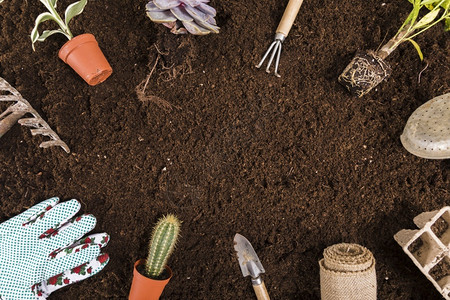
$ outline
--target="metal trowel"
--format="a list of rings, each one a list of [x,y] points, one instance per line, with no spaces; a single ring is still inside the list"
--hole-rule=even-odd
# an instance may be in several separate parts
[[[239,261],[240,267],[244,277],[250,275],[254,291],[258,300],[270,300],[267,290],[263,281],[259,275],[266,272],[265,271],[255,251],[249,241],[243,236],[237,233],[234,238],[234,248],[237,253],[237,256]]]

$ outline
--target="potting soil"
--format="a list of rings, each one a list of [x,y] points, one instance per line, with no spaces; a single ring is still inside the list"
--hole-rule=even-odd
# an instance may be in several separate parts
[[[243,278],[233,248],[233,236],[238,232],[250,239],[265,269],[264,280],[272,299],[320,299],[319,262],[326,247],[340,242],[357,243],[370,249],[376,260],[378,299],[440,299],[439,294],[394,241],[393,236],[400,229],[413,227],[413,217],[424,211],[439,209],[450,202],[450,161],[421,159],[410,154],[402,147],[399,137],[410,114],[427,100],[450,91],[449,55],[450,41],[441,23],[416,38],[426,58],[422,63],[412,45],[402,44],[387,59],[393,70],[391,77],[361,99],[354,98],[336,79],[358,50],[375,49],[396,33],[412,7],[407,0],[365,1],[305,1],[283,47],[278,78],[254,67],[271,42],[287,1],[230,0],[209,2],[216,10],[220,33],[201,37],[189,35],[176,36],[163,26],[152,23],[145,15],[145,1],[89,1],[83,13],[70,21],[73,34],[93,33],[113,69],[113,74],[102,84],[91,88],[56,55],[66,41],[63,35],[52,36],[32,50],[29,36],[35,19],[45,8],[39,1],[6,0],[0,6],[0,74],[20,92],[69,146],[72,152],[68,154],[58,148],[42,149],[37,147],[44,137],[32,137],[28,129],[15,125],[0,141],[0,223],[48,197],[77,198],[82,202],[82,213],[93,213],[97,218],[96,232],[108,232],[112,238],[105,250],[112,259],[102,272],[89,279],[56,292],[49,299],[126,299],[130,288],[134,262],[146,256],[153,224],[164,214],[173,213],[183,221],[180,240],[168,264],[175,273],[160,299],[250,299],[255,296],[249,278]],[[134,88],[148,79],[147,86],[140,101]],[[61,12],[72,2],[58,1]],[[49,22],[41,29],[56,29]]]

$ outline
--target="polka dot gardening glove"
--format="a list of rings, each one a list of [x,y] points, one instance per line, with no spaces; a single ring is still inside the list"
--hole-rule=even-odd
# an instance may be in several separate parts
[[[95,227],[96,221],[95,217],[91,215],[84,215],[77,217],[73,217],[80,208],[79,202],[75,200],[66,201],[58,204],[59,198],[51,198],[36,205],[19,215],[0,224],[0,300],[15,300],[44,299],[52,292],[66,285],[84,279],[97,273],[106,265],[109,260],[108,255],[100,253],[100,248],[107,244],[109,237],[106,233],[92,235],[80,240],[80,238]]]
[[[40,300],[47,299],[48,296],[55,291],[70,284],[83,280],[100,272],[109,261],[109,257],[108,254],[101,254],[97,257],[90,261],[72,269],[69,269],[37,284],[32,287],[33,292],[37,295],[36,299]],[[65,255],[68,253],[77,252],[89,246],[95,244],[102,248],[109,242],[109,235],[105,233],[101,233],[99,234],[94,234],[84,238],[76,242],[70,246],[57,252],[50,254],[54,257]]]

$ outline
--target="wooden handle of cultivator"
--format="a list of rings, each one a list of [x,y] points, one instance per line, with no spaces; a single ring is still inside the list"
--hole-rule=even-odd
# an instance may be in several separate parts
[[[276,31],[276,33],[282,33],[286,38],[295,20],[299,10],[303,2],[303,0],[290,0],[285,10],[282,18]]]
[[[253,285],[254,291],[258,300],[270,300],[270,298],[269,296],[266,288],[264,282],[260,282],[262,283],[258,285]]]

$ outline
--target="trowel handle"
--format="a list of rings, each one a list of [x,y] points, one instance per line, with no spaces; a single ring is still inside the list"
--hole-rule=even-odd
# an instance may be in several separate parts
[[[268,294],[267,290],[263,281],[261,281],[261,283],[256,285],[254,284],[253,286],[256,296],[258,300],[270,300],[270,298]]]
[[[303,2],[303,0],[290,0],[285,10],[276,32],[277,33],[282,33],[286,38],[295,20],[299,10]]]

